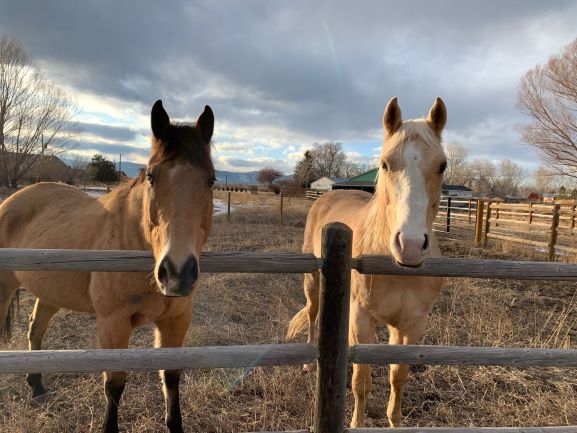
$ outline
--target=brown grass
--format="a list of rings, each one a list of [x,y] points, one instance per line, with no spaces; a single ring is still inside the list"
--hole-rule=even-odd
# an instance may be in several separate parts
[[[577,424],[577,370],[552,368],[456,367],[413,367],[404,402],[404,423],[408,426],[498,426],[563,425]],[[433,312],[428,330],[422,342],[427,344],[532,347],[576,347],[577,301],[572,283],[455,279],[449,281]],[[312,418],[314,375],[302,373],[299,367],[187,371],[181,386],[183,417],[187,431],[222,432],[289,430],[309,427]],[[304,303],[301,275],[204,274],[202,287],[195,296],[194,321],[186,341],[186,345],[220,345],[281,342],[289,320]],[[54,392],[46,406],[34,407],[29,400],[29,391],[23,376],[0,375],[0,432],[98,432],[104,409],[101,378],[97,373],[73,375],[46,375],[45,384]],[[229,225],[225,216],[217,216],[208,249],[215,251],[300,251],[308,202],[291,199],[290,206],[285,202],[285,225],[278,226],[278,196],[244,193],[237,204],[258,200],[261,206],[236,208]],[[120,411],[120,425],[123,432],[164,432],[164,405],[158,376],[154,373],[131,373]],[[93,316],[61,311],[54,319],[45,340],[45,347],[55,349],[90,348],[96,346]],[[387,366],[373,369],[374,391],[368,403],[368,426],[382,426],[386,424]],[[479,257],[514,258],[512,253],[477,250],[464,243],[442,241],[445,255],[457,257]],[[20,317],[16,320],[13,340],[6,350],[26,349],[27,316],[34,300],[25,293]],[[134,333],[131,346],[151,346],[152,328],[142,328]],[[348,418],[352,407],[352,398],[349,393]],[[379,337],[386,341],[386,329]]]

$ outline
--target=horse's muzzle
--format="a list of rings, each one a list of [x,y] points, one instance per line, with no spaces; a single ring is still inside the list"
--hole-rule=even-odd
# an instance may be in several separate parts
[[[158,268],[157,277],[160,284],[161,291],[165,296],[174,297],[182,297],[190,295],[199,277],[199,268],[198,261],[195,256],[189,256],[179,270],[167,254],[162,260]]]

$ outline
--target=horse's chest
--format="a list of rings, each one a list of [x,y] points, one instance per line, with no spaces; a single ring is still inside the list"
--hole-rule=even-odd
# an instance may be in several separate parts
[[[398,277],[359,275],[353,289],[353,301],[357,302],[370,313],[379,325],[407,326],[429,314],[439,294],[441,286],[441,280],[434,278],[416,277]]]

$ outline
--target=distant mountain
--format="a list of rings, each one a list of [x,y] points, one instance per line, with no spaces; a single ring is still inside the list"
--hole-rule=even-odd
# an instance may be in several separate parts
[[[217,183],[222,184],[226,183],[231,184],[258,184],[257,179],[258,171],[254,171],[242,173],[233,172],[216,170]]]
[[[240,184],[258,184],[257,180],[258,171],[254,171],[242,173],[236,172],[216,170],[217,183]],[[122,163],[121,170],[125,172],[128,177],[136,177],[139,173],[140,170],[145,168],[145,165],[131,162],[123,161]],[[59,158],[68,165],[71,166],[75,164],[75,159],[71,158],[65,158]],[[117,169],[118,167],[118,161],[117,163]]]

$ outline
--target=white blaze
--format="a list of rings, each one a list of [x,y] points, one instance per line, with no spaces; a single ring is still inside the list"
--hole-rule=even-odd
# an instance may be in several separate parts
[[[396,229],[394,233],[400,232],[403,239],[424,239],[424,235],[428,233],[427,224],[427,210],[429,206],[425,179],[421,170],[422,162],[422,155],[417,148],[415,144],[408,144],[405,148],[403,153],[404,169],[400,173],[400,178],[396,188],[397,198],[397,214]]]

